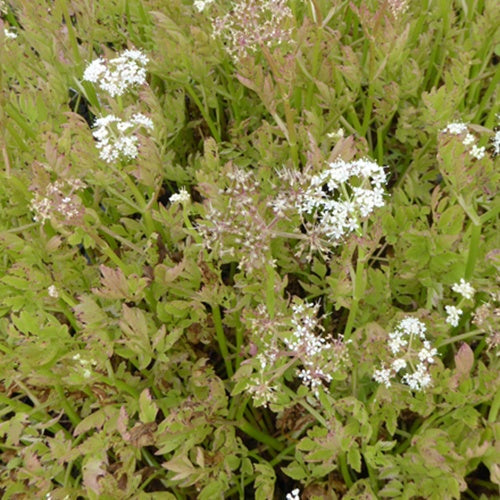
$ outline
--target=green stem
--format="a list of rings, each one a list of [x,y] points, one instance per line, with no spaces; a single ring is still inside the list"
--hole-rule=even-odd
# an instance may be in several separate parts
[[[353,484],[353,482],[349,472],[349,469],[347,464],[346,455],[345,453],[340,453],[338,457],[338,460],[341,474],[347,487],[350,488]]]
[[[284,447],[283,443],[263,432],[251,426],[246,420],[242,420],[234,424],[246,434],[256,440],[279,452],[283,451]]]
[[[303,399],[296,402],[302,406],[305,409],[315,418],[317,422],[324,426],[325,428],[329,427],[328,423],[324,417],[316,410]],[[289,394],[292,400],[295,400],[297,396],[293,390],[286,386],[283,387],[283,390]]]
[[[61,405],[72,424],[74,426],[78,425],[81,421],[80,417],[73,408],[70,402],[67,398],[61,385],[57,384],[55,388],[60,398]]]
[[[238,369],[241,363],[241,357],[240,355],[244,340],[243,335],[243,326],[241,320],[239,316],[237,316],[236,321],[235,329],[236,351],[235,368]]]
[[[450,344],[456,342],[460,340],[464,340],[481,334],[483,332],[480,330],[476,330],[469,332],[446,339],[436,344],[436,348],[439,348],[445,345]]]
[[[184,81],[184,85],[186,90],[195,103],[208,126],[211,132],[217,143],[221,143],[221,135],[219,131],[215,125],[208,112],[203,105],[190,84]]]
[[[353,295],[353,299],[344,331],[344,337],[345,341],[348,341],[351,335],[355,319],[359,306],[359,302],[362,297],[364,290],[364,268],[365,254],[363,248],[358,244],[358,256],[357,260]]]
[[[464,279],[468,280],[472,277],[477,259],[478,259],[481,233],[481,225],[477,225],[474,223],[472,223],[471,235],[468,254],[466,266]]]
[[[500,388],[496,393],[494,399],[490,408],[490,411],[488,417],[488,422],[492,424],[496,423],[497,422],[497,418],[500,407]]]
[[[148,205],[144,196],[136,185],[131,179],[129,175],[125,172],[119,171],[119,174],[122,178],[127,186],[133,194],[135,198],[140,205],[140,211],[143,216],[147,231],[147,236],[150,236],[154,231],[154,223],[150,212],[148,209]]]
[[[213,319],[216,332],[216,335],[220,351],[223,358],[227,373],[228,377],[232,377],[234,373],[232,365],[230,359],[227,343],[224,332],[219,305],[212,306]]]

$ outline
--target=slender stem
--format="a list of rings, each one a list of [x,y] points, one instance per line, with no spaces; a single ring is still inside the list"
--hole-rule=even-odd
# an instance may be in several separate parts
[[[283,451],[284,447],[283,443],[263,432],[257,429],[250,425],[247,421],[242,419],[242,420],[238,422],[237,421],[235,425],[248,435],[258,441],[279,452]]]
[[[460,340],[464,340],[469,338],[474,337],[483,333],[481,330],[475,330],[470,332],[469,332],[449,338],[437,343],[436,346],[438,348],[442,347],[442,346],[456,342]]]
[[[338,461],[340,469],[342,476],[347,487],[350,488],[353,484],[353,482],[349,472],[349,469],[347,464],[346,455],[345,453],[340,453],[338,457]]]
[[[359,302],[362,297],[364,290],[364,268],[365,254],[361,245],[358,245],[358,256],[356,265],[355,282],[354,281],[353,299],[344,332],[344,340],[349,340],[353,327],[356,315],[358,310]]]
[[[244,339],[243,336],[243,326],[241,320],[239,316],[237,316],[236,321],[235,331],[236,345],[236,349],[235,368],[238,369],[241,363],[241,358],[240,354]]]
[[[489,412],[488,418],[488,422],[492,424],[496,423],[500,407],[500,388],[496,393]]]
[[[478,225],[473,222],[472,225],[471,235],[467,260],[464,279],[468,280],[472,277],[477,259],[478,259],[480,242],[481,232],[481,224]]]
[[[190,84],[186,82],[184,82],[185,89],[189,95],[193,100],[198,108],[200,112],[207,124],[211,132],[217,143],[221,143],[221,135],[219,131],[215,125],[208,112],[203,105]]]
[[[55,387],[56,391],[60,397],[61,405],[64,409],[66,414],[69,418],[74,427],[75,426],[82,421],[80,417],[76,412],[68,399],[67,399],[63,389],[60,384],[56,384]]]

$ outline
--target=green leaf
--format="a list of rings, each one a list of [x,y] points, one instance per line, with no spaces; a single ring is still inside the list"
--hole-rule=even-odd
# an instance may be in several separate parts
[[[282,472],[293,479],[297,480],[301,480],[305,478],[309,475],[303,466],[294,461],[290,463],[287,467],[281,468]]]
[[[349,450],[347,456],[347,460],[349,465],[357,472],[361,472],[361,455],[358,448],[354,446],[352,446]]]
[[[148,389],[144,389],[141,394],[139,398],[139,417],[142,423],[150,423],[155,421],[158,410],[156,403],[152,400],[151,395]]]
[[[274,497],[274,489],[276,477],[275,472],[272,466],[267,462],[263,462],[255,465],[255,470],[257,474],[255,482],[255,500],[267,500]]]

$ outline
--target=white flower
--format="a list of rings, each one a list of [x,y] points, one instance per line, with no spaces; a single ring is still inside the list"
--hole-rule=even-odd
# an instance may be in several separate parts
[[[59,296],[58,290],[57,290],[56,286],[52,285],[51,284],[48,288],[48,293],[50,297],[54,298],[58,298]]]
[[[390,339],[388,344],[393,354],[396,354],[400,352],[400,350],[408,344],[408,341],[403,337],[403,333],[397,330],[394,332],[389,333],[389,337]]]
[[[190,196],[186,189],[182,187],[179,192],[172,195],[169,200],[172,204],[175,203],[186,203],[190,201]]]
[[[123,95],[130,88],[144,84],[146,81],[146,66],[149,60],[147,56],[138,50],[126,50],[119,56],[113,59],[106,61],[101,57],[91,62],[84,71],[83,79],[99,85],[102,89],[106,91],[113,97]]]
[[[383,383],[386,387],[390,387],[392,384],[391,385],[392,370],[388,369],[382,367],[381,369],[375,370],[373,376],[374,380],[378,382],[379,383]]]
[[[194,0],[194,2],[193,4],[196,9],[198,12],[202,12],[206,7],[212,3],[213,3],[214,0]]]
[[[473,145],[470,151],[471,156],[472,156],[478,160],[482,159],[485,155],[486,148],[484,147],[478,147],[477,145]]]
[[[458,293],[467,299],[472,299],[474,295],[475,291],[475,290],[471,285],[468,281],[467,283],[463,278],[459,282],[452,285],[452,290],[457,293]]]
[[[434,358],[438,353],[436,348],[431,348],[430,344],[428,341],[424,341],[423,344],[423,348],[419,351],[418,356],[419,360],[422,362],[426,362],[430,364],[434,363]]]
[[[431,384],[431,378],[428,372],[426,365],[420,362],[417,366],[416,371],[410,374],[405,374],[401,380],[408,385],[411,389],[419,391],[427,387]]]
[[[292,492],[286,494],[286,500],[300,500],[300,492],[299,488],[295,488],[295,489],[291,491]]]
[[[371,214],[376,207],[384,206],[383,191],[382,185],[386,182],[385,169],[368,159],[363,159],[350,162],[339,160],[329,163],[327,168],[322,172],[312,177],[306,190],[299,198],[298,211],[301,215],[312,216],[316,226],[332,243],[336,243],[344,236],[359,228],[359,219],[364,218]],[[352,187],[348,181],[356,179],[356,184]]]
[[[4,29],[4,34],[6,38],[12,39],[16,39],[18,36],[16,32],[12,29]]]
[[[107,67],[106,66],[103,58],[98,58],[90,63],[85,70],[83,75],[83,79],[96,84],[107,71]]]
[[[392,364],[392,369],[397,373],[401,370],[406,368],[407,367],[407,363],[403,358],[399,358],[395,360],[394,360]]]
[[[457,122],[455,123],[451,123],[447,125],[443,131],[443,132],[447,132],[454,135],[459,135],[463,133],[468,131],[467,125],[461,122]]]
[[[446,322],[449,324],[454,327],[458,326],[459,321],[459,317],[463,314],[462,310],[454,306],[445,306],[445,308],[447,315]]]
[[[134,132],[141,127],[149,129],[153,129],[153,124],[151,120],[143,114],[138,113],[133,115],[130,120],[123,121],[114,115],[109,115],[96,119],[93,135],[98,141],[96,145],[100,152],[99,157],[108,163],[112,163],[119,159],[123,159],[128,160],[136,158],[138,154],[138,139]]]
[[[338,140],[344,137],[345,133],[343,128],[339,128],[337,131],[328,133],[326,134],[328,138],[336,140]]]
[[[500,154],[500,130],[498,130],[495,134],[492,140],[492,143],[495,156]]]
[[[428,365],[434,363],[434,357],[438,355],[437,349],[431,347],[430,342],[426,340],[425,335],[426,328],[424,324],[416,318],[411,317],[407,317],[400,321],[393,332],[389,333],[389,346],[394,356],[404,349],[407,351],[403,355],[393,359],[390,368],[386,368],[384,364],[373,373],[373,379],[378,382],[383,384],[387,387],[391,387],[391,379],[397,376],[399,372],[406,370],[402,377],[401,381],[406,384],[413,390],[422,390],[431,384],[431,379],[428,370]],[[417,353],[415,343],[423,345]],[[412,368],[417,365],[416,369]]]
[[[466,146],[473,144],[475,142],[475,138],[472,134],[468,133],[467,134],[463,140],[462,143]]]

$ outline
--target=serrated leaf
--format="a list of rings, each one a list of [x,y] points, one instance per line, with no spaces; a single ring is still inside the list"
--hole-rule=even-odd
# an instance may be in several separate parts
[[[97,430],[101,429],[106,419],[106,416],[103,410],[98,410],[91,414],[82,420],[75,428],[73,434],[74,436],[78,436],[92,429],[96,429]]]
[[[281,468],[282,472],[293,479],[298,480],[304,479],[305,478],[309,475],[307,471],[305,470],[303,466],[302,466],[296,462],[292,462],[286,467]]]
[[[158,410],[156,403],[152,400],[151,395],[148,389],[144,389],[140,395],[139,400],[139,417],[142,423],[150,423],[155,421]]]
[[[348,463],[355,471],[359,473],[361,470],[361,455],[357,447],[353,446],[349,449],[347,456],[347,459]]]

